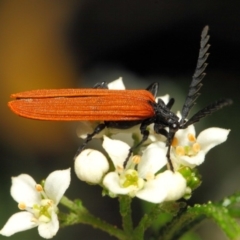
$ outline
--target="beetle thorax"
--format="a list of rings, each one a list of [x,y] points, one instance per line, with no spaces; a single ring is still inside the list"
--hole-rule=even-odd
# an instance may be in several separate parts
[[[170,111],[170,110],[160,98],[158,101],[158,102],[155,107],[156,121],[158,123],[160,123],[167,126],[168,127],[172,129],[179,129],[179,117],[174,113]]]

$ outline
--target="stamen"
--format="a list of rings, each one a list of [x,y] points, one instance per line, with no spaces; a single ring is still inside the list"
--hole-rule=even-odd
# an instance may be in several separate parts
[[[177,155],[181,156],[185,155],[185,150],[183,146],[178,146],[177,145],[176,150]]]
[[[116,166],[116,169],[118,173],[120,173],[125,169],[121,166]]]
[[[194,134],[189,133],[188,136],[188,140],[191,142],[196,142],[196,139]]]
[[[38,221],[38,219],[36,218],[32,218],[31,221],[35,223],[39,222]]]
[[[26,208],[26,204],[24,202],[20,202],[18,205],[18,208],[21,210],[25,210]]]
[[[52,206],[54,202],[52,201],[54,200],[48,199],[42,199],[41,201],[41,205],[44,206]]]
[[[178,144],[178,140],[175,136],[172,141],[172,144],[170,144],[174,147],[176,147]]]
[[[38,184],[37,183],[35,187],[36,191],[41,192],[43,191],[43,189],[42,185]]]
[[[199,152],[201,148],[200,144],[196,142],[196,143],[193,144],[192,148],[195,153],[198,153]]]
[[[141,156],[139,155],[134,155],[132,158],[132,162],[135,164],[139,164],[139,163],[141,160]]]
[[[145,177],[147,181],[152,180],[153,180],[155,176],[152,172],[148,172]]]

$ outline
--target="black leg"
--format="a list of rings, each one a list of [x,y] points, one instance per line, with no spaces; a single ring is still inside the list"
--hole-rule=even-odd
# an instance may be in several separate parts
[[[177,130],[172,130],[171,132],[171,128],[170,130],[167,137],[167,144],[166,144],[168,148],[167,150],[167,154],[166,155],[170,169],[170,170],[174,172],[174,168],[170,157],[170,152],[172,144],[176,131]]]
[[[124,162],[123,167],[124,165],[124,169],[125,168],[129,159],[131,155],[134,151],[135,150],[140,146],[147,140],[149,135],[149,131],[148,130],[144,130],[142,133],[142,140],[136,145],[130,148],[129,151],[128,155],[125,161]]]
[[[159,124],[155,124],[154,127],[155,132],[158,134],[160,134],[166,137],[167,139],[166,145],[168,149],[167,148],[167,153],[166,155],[168,163],[170,170],[174,171],[173,165],[170,157],[170,152],[172,143],[175,133],[175,131],[171,131],[171,128],[169,133],[166,129],[165,130],[166,125]]]
[[[97,83],[96,83],[93,88],[102,89],[108,89],[108,85],[107,82],[103,82],[105,81]]]
[[[147,140],[149,135],[149,130],[148,132],[147,128],[152,122],[153,124],[154,119],[148,119],[144,121],[143,121],[140,127],[141,135],[142,133],[142,138],[140,142],[136,145],[130,148],[129,151],[128,155],[126,159],[123,164],[124,169],[125,168],[130,157],[133,152]]]
[[[88,134],[84,142],[78,149],[74,157],[74,159],[84,150],[88,142],[91,141],[94,136],[99,133],[106,127],[105,123],[102,123],[98,125],[91,134]]]
[[[172,162],[170,158],[170,153],[171,145],[169,145],[167,150],[167,154],[166,155],[170,169],[170,170],[174,172],[174,170]]]
[[[174,97],[173,99],[172,97],[167,104],[166,107],[167,105],[168,109],[171,109],[175,101]]]

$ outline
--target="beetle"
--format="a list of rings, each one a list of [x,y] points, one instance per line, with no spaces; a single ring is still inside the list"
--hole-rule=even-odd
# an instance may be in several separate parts
[[[93,132],[88,134],[84,142],[77,152],[75,157],[85,148],[88,142],[105,128],[128,129],[140,123],[140,129],[142,136],[141,141],[136,145],[130,148],[128,156],[124,163],[125,166],[133,151],[148,139],[149,133],[147,128],[150,124],[154,124],[154,131],[158,134],[163,134],[166,138],[167,152],[166,156],[171,170],[174,171],[170,156],[171,145],[175,134],[179,129],[184,129],[197,122],[202,118],[224,107],[232,104],[232,100],[227,98],[221,99],[210,104],[195,114],[188,120],[187,119],[189,113],[200,93],[199,92],[202,86],[202,81],[205,75],[205,70],[207,65],[206,61],[209,55],[208,50],[210,46],[208,42],[210,38],[208,34],[209,27],[205,26],[201,35],[200,48],[196,68],[194,72],[187,96],[181,111],[181,120],[171,109],[175,101],[172,97],[166,105],[160,98],[156,103],[155,100],[158,90],[158,83],[152,83],[146,90],[109,90],[106,82],[97,83],[94,88],[88,89],[58,89],[36,90],[12,94],[11,97],[16,99],[9,102],[9,106],[14,113],[23,117],[41,120],[74,121],[103,121],[94,130]]]

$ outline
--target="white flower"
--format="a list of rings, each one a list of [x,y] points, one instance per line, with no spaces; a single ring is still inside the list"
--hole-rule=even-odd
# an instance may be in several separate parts
[[[122,77],[119,77],[119,78],[109,83],[108,86],[109,89],[124,90],[125,90],[125,86],[122,80]]]
[[[60,200],[69,186],[70,182],[70,168],[65,170],[60,170],[52,172],[46,179],[44,186],[37,184],[32,177],[26,174],[22,174],[16,177],[12,178],[11,194],[14,199],[18,204],[19,209],[24,211],[19,212],[12,215],[2,229],[1,228],[0,234],[6,236],[10,236],[18,232],[23,231],[30,229],[34,227],[38,227],[38,231],[40,236],[47,239],[52,238],[57,232],[59,228],[59,223],[57,215],[58,210],[57,206]]]
[[[195,134],[195,129],[193,125],[191,125],[187,128],[182,130],[177,131],[172,146],[170,155],[173,162],[174,168],[176,170],[182,165],[192,167],[192,168],[199,165],[203,163],[206,155],[210,149],[226,141],[228,135],[230,130],[214,127],[206,129],[200,133],[196,139]]]
[[[145,183],[145,186],[143,190],[139,191],[136,195],[138,197],[144,200],[155,203],[159,203],[165,201],[174,201],[179,199],[184,196],[187,190],[186,181],[182,175],[178,172],[172,172],[171,170],[167,170],[162,173],[158,174],[154,180],[151,180]]]
[[[115,196],[121,194],[126,194],[132,197],[137,197],[153,203],[159,203],[165,201],[172,201],[180,198],[186,193],[186,181],[181,174],[177,172],[173,173],[172,171],[168,170],[158,173],[159,170],[163,169],[167,164],[165,143],[159,142],[150,144],[143,152],[142,156],[136,155],[130,158],[125,169],[124,164],[129,152],[129,146],[125,143],[118,140],[112,140],[105,136],[104,139],[103,146],[112,160],[116,170],[108,173],[103,180],[103,184],[109,192],[109,196]]]
[[[83,151],[76,157],[75,162],[75,172],[77,176],[80,180],[85,181],[92,184],[99,184],[102,179],[102,178],[106,173],[109,169],[109,164],[107,159],[101,152],[91,149],[87,149]]]

